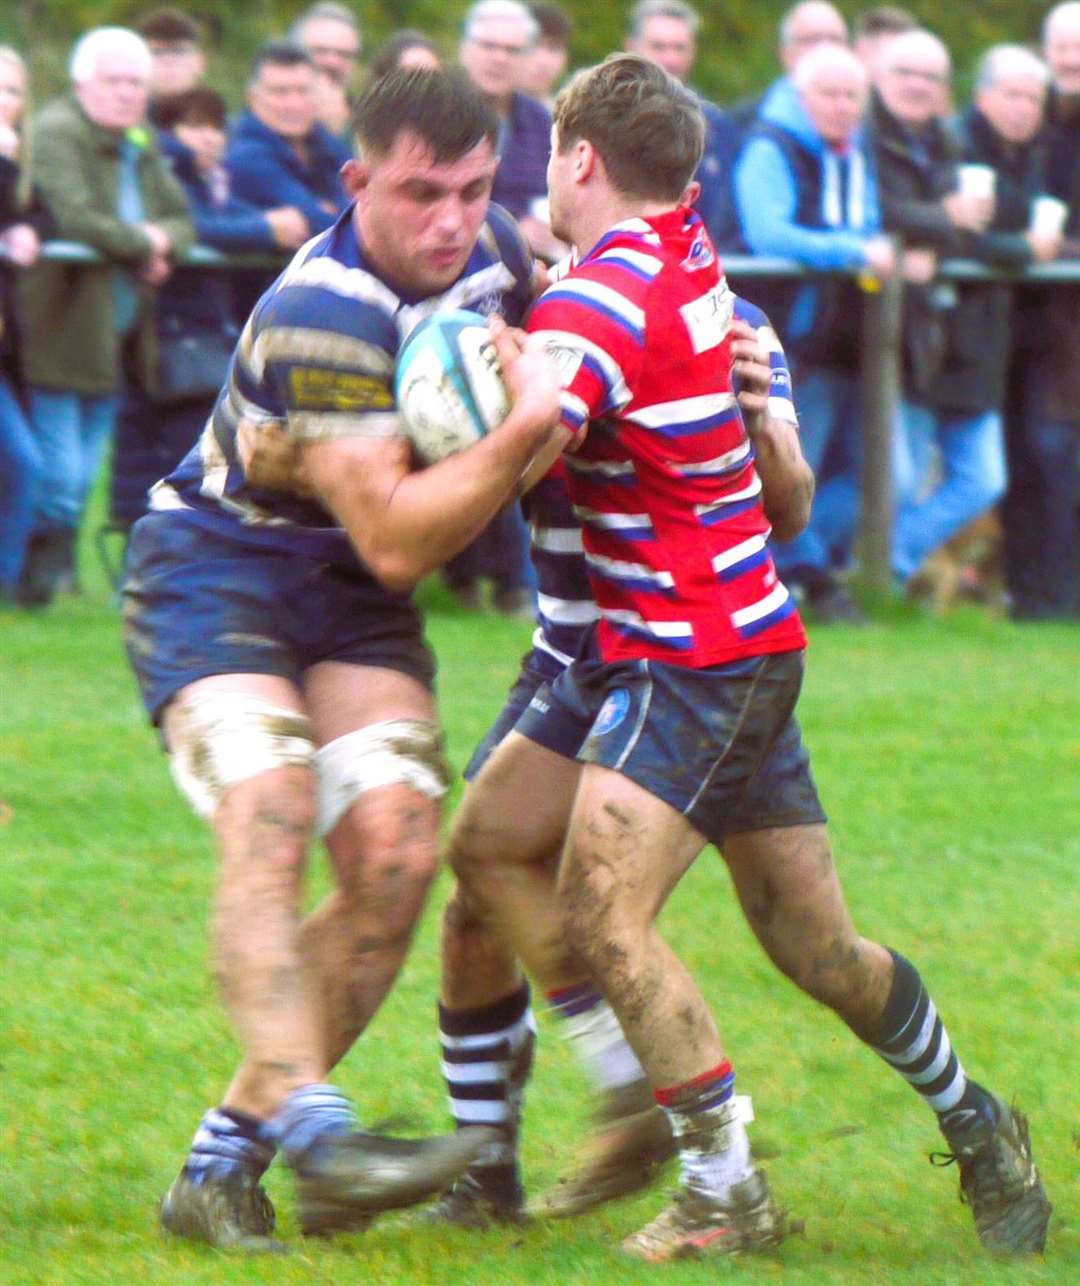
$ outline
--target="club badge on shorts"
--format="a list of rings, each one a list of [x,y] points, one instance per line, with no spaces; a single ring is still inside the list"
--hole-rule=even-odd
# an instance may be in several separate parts
[[[625,689],[616,689],[607,696],[595,720],[589,735],[594,736],[601,736],[617,728],[623,721],[630,708],[630,692]]]

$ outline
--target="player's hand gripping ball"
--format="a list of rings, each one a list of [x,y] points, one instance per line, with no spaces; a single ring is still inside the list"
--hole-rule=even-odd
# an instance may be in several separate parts
[[[430,465],[473,445],[505,419],[510,405],[496,350],[484,316],[465,309],[433,314],[412,332],[398,356],[395,377],[395,392],[399,412],[419,462]]]

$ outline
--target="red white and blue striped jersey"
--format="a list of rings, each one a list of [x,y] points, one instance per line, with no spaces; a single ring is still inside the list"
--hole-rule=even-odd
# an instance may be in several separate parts
[[[793,601],[778,577],[765,543],[771,531],[763,509],[761,484],[731,383],[730,326],[735,303],[699,217],[683,207],[650,219],[631,219],[615,226],[537,302],[527,324],[530,332],[541,334],[563,368],[563,423],[576,434],[575,449],[564,457],[571,501],[581,526],[584,554],[599,618],[597,641],[604,660],[654,659],[703,668],[742,657],[803,648],[807,639]]]
[[[586,632],[599,619],[585,561],[581,528],[567,490],[565,459],[560,459],[538,484],[523,497],[523,507],[531,528],[531,557],[538,577],[538,627],[533,635],[534,664],[538,664],[538,653],[550,659],[549,673],[555,674],[580,652]],[[797,425],[790,374],[784,349],[766,314],[755,305],[736,294],[733,315],[751,325],[768,356],[771,373],[768,407],[769,417]]]

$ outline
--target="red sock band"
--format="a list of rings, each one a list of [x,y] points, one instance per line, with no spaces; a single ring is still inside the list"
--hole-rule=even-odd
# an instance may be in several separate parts
[[[696,1095],[711,1082],[719,1082],[733,1075],[733,1069],[729,1060],[724,1059],[719,1065],[685,1082],[670,1087],[654,1090],[654,1096],[658,1104],[664,1107],[669,1107]]]

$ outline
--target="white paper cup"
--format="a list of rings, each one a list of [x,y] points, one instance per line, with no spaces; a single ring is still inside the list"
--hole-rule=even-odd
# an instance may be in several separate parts
[[[1070,209],[1065,202],[1051,196],[1045,195],[1035,199],[1032,205],[1031,231],[1048,236],[1059,236],[1063,233]]]
[[[995,191],[996,173],[991,166],[979,164],[962,164],[958,168],[959,191],[965,195],[977,197],[992,197]]]

